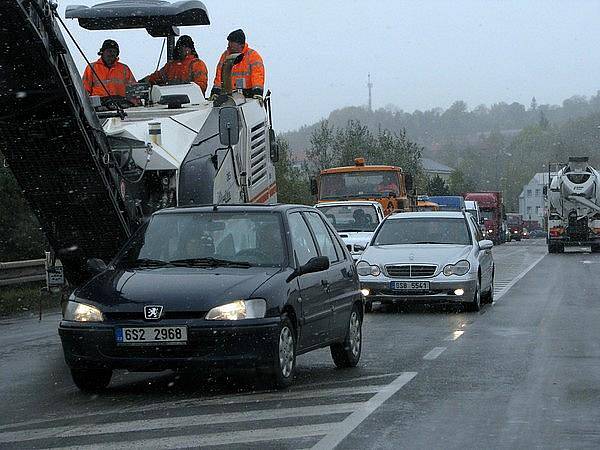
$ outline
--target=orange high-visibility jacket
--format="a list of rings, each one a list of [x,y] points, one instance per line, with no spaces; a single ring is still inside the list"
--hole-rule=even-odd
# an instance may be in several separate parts
[[[194,82],[199,85],[203,93],[206,93],[208,78],[208,72],[205,63],[197,57],[190,54],[185,59],[169,61],[163,68],[148,76],[147,79],[150,84],[185,83]]]
[[[115,95],[125,97],[126,93],[126,86],[136,82],[134,75],[127,65],[122,63],[117,60],[113,66],[109,68],[105,64],[101,58],[91,64],[96,74],[95,76],[89,65],[86,67],[82,79],[85,90],[92,96],[106,97]],[[103,82],[101,84],[97,77]],[[102,85],[106,86],[106,91]]]
[[[243,58],[241,62],[233,66],[232,71],[232,83],[234,89],[252,89],[257,88],[264,89],[265,71],[262,58],[258,52],[250,48],[246,42],[242,52]],[[222,79],[222,67],[225,60],[230,53],[226,50],[222,55],[219,61],[216,71],[216,75],[214,81],[214,88],[221,89]]]

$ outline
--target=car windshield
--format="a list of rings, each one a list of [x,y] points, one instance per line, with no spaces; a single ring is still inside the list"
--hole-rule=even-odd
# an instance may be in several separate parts
[[[337,205],[335,206],[319,206],[320,211],[322,211],[338,232],[371,232],[375,230],[379,222],[375,207],[370,205]]]
[[[444,244],[471,245],[471,240],[470,235],[466,221],[462,218],[436,218],[428,217],[426,218],[412,218],[390,219],[385,221],[374,238],[374,245],[377,246],[411,244]]]
[[[391,193],[396,196],[400,195],[398,174],[393,171],[369,171],[364,170],[358,171],[328,174],[321,176],[320,187],[320,198],[325,199],[379,197],[386,197]]]
[[[279,214],[269,213],[198,212],[192,213],[163,214],[154,216],[143,233],[138,234],[115,264],[119,266],[133,266],[156,267],[171,265],[188,265],[197,266],[210,265],[233,266],[283,266],[285,259],[285,243]]]
[[[495,213],[494,210],[487,210],[484,209],[480,210],[480,212],[481,216],[486,220],[493,220],[494,218]]]

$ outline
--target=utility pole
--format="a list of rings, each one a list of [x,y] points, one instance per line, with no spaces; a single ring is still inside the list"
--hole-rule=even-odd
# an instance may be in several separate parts
[[[371,83],[370,74],[369,72],[368,77],[368,85],[367,83],[368,89],[368,109],[371,113],[372,109],[372,90],[373,84]]]

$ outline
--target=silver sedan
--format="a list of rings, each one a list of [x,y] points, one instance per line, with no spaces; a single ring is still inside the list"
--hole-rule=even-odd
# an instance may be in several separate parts
[[[483,302],[493,302],[494,263],[492,255],[493,241],[485,240],[472,215],[464,212],[416,212],[394,214],[386,218],[377,229],[370,244],[362,255],[357,267],[365,301],[366,312],[370,311],[374,301],[389,303],[400,301],[445,302],[461,302],[468,311],[478,311]]]

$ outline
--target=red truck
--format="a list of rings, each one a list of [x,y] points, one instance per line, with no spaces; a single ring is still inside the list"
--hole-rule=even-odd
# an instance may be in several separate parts
[[[481,214],[484,219],[486,238],[491,239],[495,244],[499,244],[505,242],[507,237],[506,215],[501,192],[476,192],[472,193],[465,193],[463,196],[465,200],[475,201],[478,203]]]

